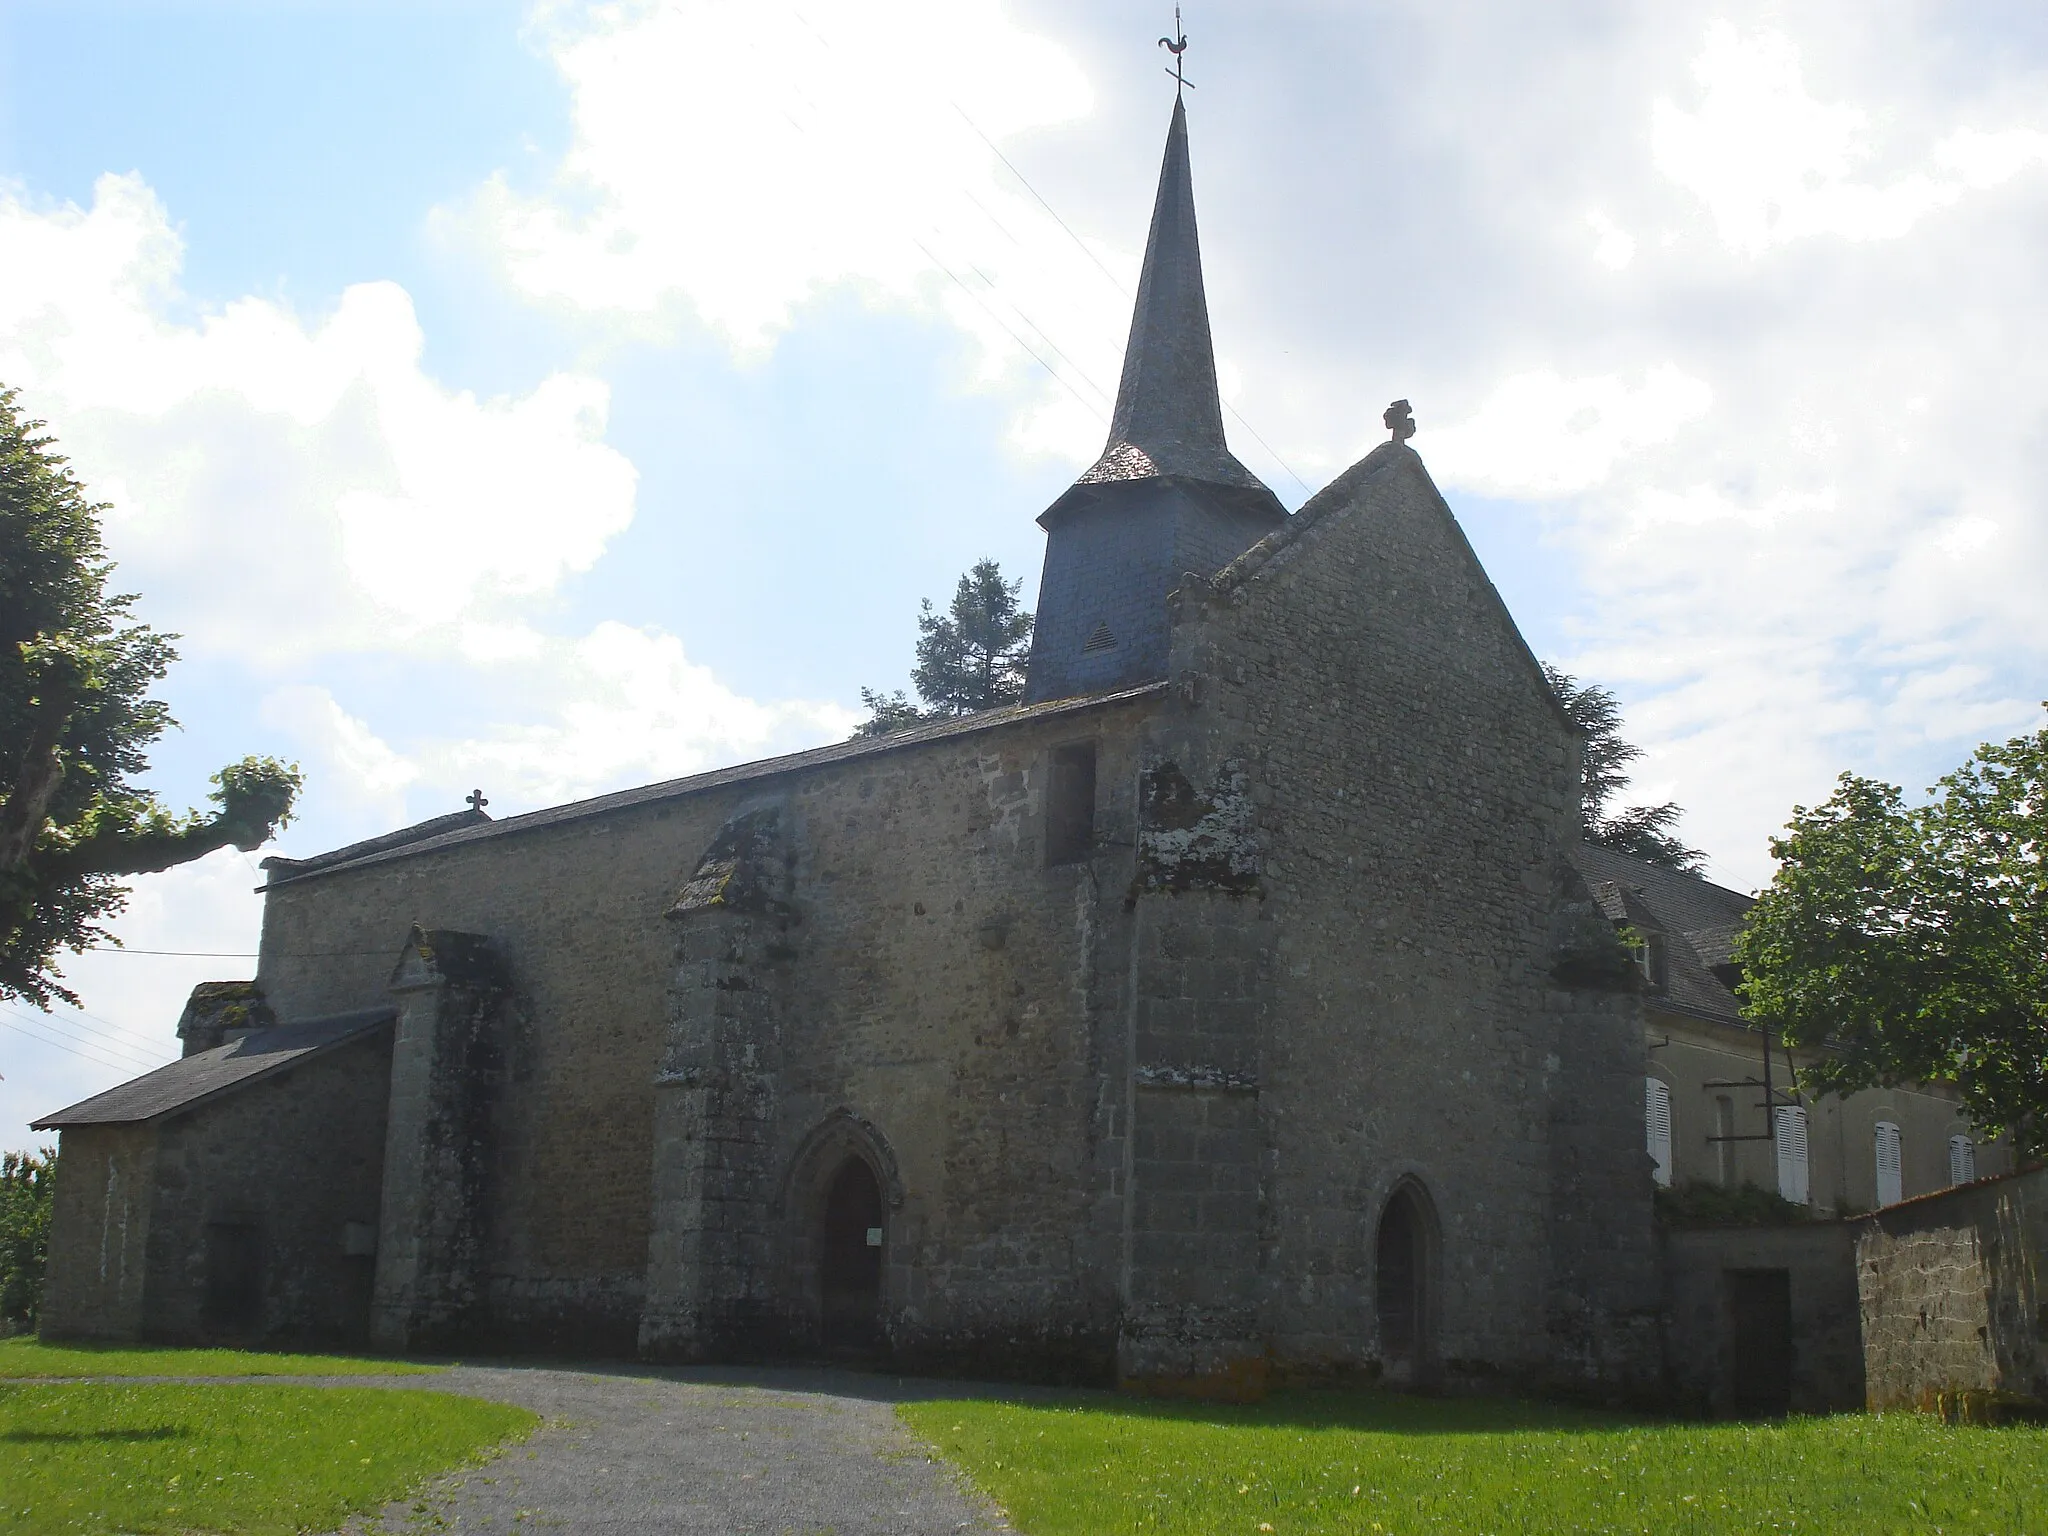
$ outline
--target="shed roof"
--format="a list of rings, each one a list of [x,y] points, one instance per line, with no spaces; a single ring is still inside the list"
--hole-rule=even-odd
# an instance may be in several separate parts
[[[136,1124],[150,1121],[240,1088],[345,1045],[392,1022],[396,1010],[388,1006],[325,1016],[252,1032],[226,1044],[184,1058],[32,1123],[31,1129],[65,1129],[90,1125]]]

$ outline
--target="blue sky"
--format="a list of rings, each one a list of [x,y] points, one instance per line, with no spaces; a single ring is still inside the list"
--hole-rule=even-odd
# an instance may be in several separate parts
[[[107,537],[148,618],[186,637],[165,693],[185,727],[159,747],[153,783],[184,806],[223,762],[260,750],[303,762],[311,788],[282,848],[302,854],[453,808],[477,784],[503,813],[843,735],[862,687],[905,680],[916,605],[986,553],[1035,586],[1041,510],[1100,447],[1169,100],[1156,5],[907,0],[846,4],[9,4],[0,7],[0,368],[113,508]],[[1235,447],[1292,506],[1375,443],[1389,398],[1415,401],[1422,451],[1537,653],[1616,687],[1646,753],[1637,791],[1682,802],[1719,878],[1746,889],[1768,878],[1767,836],[1849,766],[1922,786],[1981,739],[2027,728],[2044,693],[2043,354],[2024,343],[2048,305],[2048,29],[2034,7],[1989,4],[1457,5],[1194,7],[1187,16],[1194,167],[1218,350]],[[135,951],[71,964],[89,1011],[39,1019],[0,1003],[0,1134],[172,1052],[171,1025],[193,981],[246,973],[260,909],[250,860],[230,852],[139,885],[120,930]]]

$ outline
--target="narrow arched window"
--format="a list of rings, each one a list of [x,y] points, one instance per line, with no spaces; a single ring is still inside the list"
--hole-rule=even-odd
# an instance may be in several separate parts
[[[1970,1182],[1976,1178],[1974,1141],[1968,1135],[1958,1134],[1948,1138],[1950,1185],[1956,1185]]]
[[[1809,1180],[1808,1119],[1806,1108],[1796,1105],[1778,1105],[1775,1110],[1774,1125],[1778,1191],[1781,1197],[1796,1204],[1808,1204],[1810,1197]]]
[[[1896,1203],[1903,1199],[1902,1176],[1902,1140],[1900,1127],[1893,1122],[1881,1121],[1875,1125],[1874,1138],[1876,1202],[1880,1207]]]
[[[1654,1163],[1653,1177],[1658,1185],[1669,1187],[1673,1177],[1671,1096],[1669,1086],[1656,1076],[1646,1077],[1646,1143],[1648,1152]]]

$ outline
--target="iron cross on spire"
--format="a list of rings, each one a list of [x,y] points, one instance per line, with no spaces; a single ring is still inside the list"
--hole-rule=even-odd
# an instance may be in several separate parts
[[[1165,47],[1174,58],[1173,68],[1168,71],[1176,80],[1176,94],[1178,98],[1184,88],[1192,88],[1192,83],[1185,80],[1182,68],[1182,57],[1188,45],[1182,24],[1180,6],[1175,7],[1175,31],[1173,37],[1161,37],[1158,41],[1160,46]]]

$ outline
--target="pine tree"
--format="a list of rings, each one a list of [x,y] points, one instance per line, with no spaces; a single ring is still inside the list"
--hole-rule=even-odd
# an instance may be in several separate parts
[[[1034,617],[1017,602],[1022,582],[1004,582],[998,562],[984,558],[960,578],[948,610],[937,612],[928,598],[922,603],[912,682],[922,703],[912,704],[900,689],[892,694],[864,688],[861,697],[871,716],[856,733],[859,737],[884,735],[926,721],[962,715],[1015,703],[1022,695]]]
[[[1610,691],[1594,683],[1583,683],[1547,662],[1543,671],[1565,712],[1581,732],[1581,810],[1583,839],[1650,863],[1699,876],[1705,864],[1705,852],[1686,845],[1672,832],[1684,812],[1674,801],[1651,806],[1630,806],[1608,815],[1607,806],[1631,781],[1624,768],[1643,754],[1640,748],[1621,738],[1622,717],[1618,701]]]

